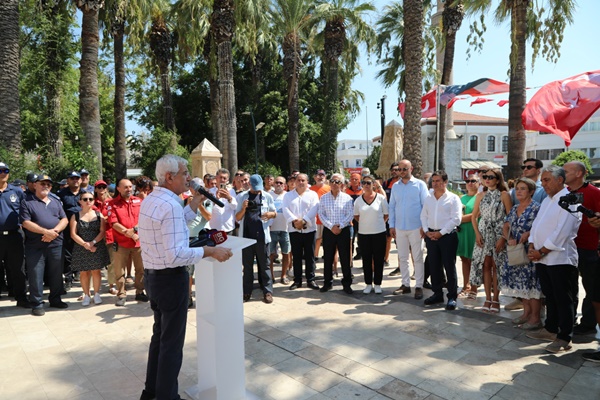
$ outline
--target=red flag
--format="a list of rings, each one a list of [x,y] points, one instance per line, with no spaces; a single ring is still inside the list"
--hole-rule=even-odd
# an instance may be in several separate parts
[[[403,119],[404,119],[405,109],[405,103],[398,103],[398,111]]]
[[[455,97],[451,99],[446,106],[448,110],[450,108],[451,108],[456,101],[466,99],[466,97]]]
[[[510,102],[508,101],[510,100],[501,100],[498,103],[497,102],[498,106],[502,107]]]
[[[552,133],[564,139],[566,147],[570,145],[572,139],[582,126],[594,113],[600,106],[600,70],[587,72],[559,81],[554,81],[543,86],[533,97],[526,106],[522,116],[522,122],[525,129]]]
[[[473,102],[471,102],[470,106],[473,106],[475,104],[480,104],[488,102],[493,101],[492,99],[488,99],[479,97],[480,98],[476,98]]]
[[[436,90],[434,89],[422,96],[421,105],[421,118],[425,118],[436,117]],[[404,120],[405,111],[405,107],[406,107],[405,103],[398,103],[398,110]]]

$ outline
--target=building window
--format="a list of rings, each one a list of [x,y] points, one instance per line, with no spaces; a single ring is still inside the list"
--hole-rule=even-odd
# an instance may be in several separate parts
[[[341,150],[345,150],[345,143],[341,143]]]
[[[349,166],[349,160],[344,160],[345,164],[345,167],[348,168]]]
[[[478,138],[476,135],[472,135],[471,137],[470,135],[470,151],[472,151],[474,152],[478,151]]]
[[[540,160],[548,160],[550,159],[549,154],[550,156],[550,151],[548,150],[536,150],[536,158]]]
[[[496,140],[495,136],[488,136],[487,143],[487,151],[490,152],[495,152],[496,150]]]
[[[362,150],[363,149],[363,145],[361,142],[359,145],[359,150]]]
[[[503,136],[502,139],[502,151],[503,153],[507,153],[508,151],[508,136]]]
[[[554,149],[550,150],[550,157],[549,159],[553,160],[560,155],[563,151],[563,149],[561,148],[557,149]]]
[[[535,158],[535,151],[531,150],[526,152],[526,158]]]
[[[362,160],[360,159],[356,159],[355,162],[355,166],[357,167],[361,167],[362,165]]]

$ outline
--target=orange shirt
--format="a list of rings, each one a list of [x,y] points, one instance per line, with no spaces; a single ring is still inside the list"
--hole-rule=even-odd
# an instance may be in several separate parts
[[[316,192],[319,198],[320,199],[322,195],[331,191],[331,189],[329,185],[325,184],[323,186],[319,187],[315,185],[311,185],[310,190]],[[322,224],[317,213],[316,221],[317,225],[321,225]]]

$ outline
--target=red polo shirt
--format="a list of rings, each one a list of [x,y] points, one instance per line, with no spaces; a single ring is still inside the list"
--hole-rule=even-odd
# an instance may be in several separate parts
[[[598,230],[589,224],[587,216],[583,215],[583,218],[579,228],[575,242],[577,248],[588,250],[595,250],[598,248],[599,238],[599,234]],[[583,206],[596,212],[600,212],[600,189],[586,182],[583,186],[573,193],[583,193]]]
[[[108,226],[112,227],[114,223],[118,223],[129,229],[137,226],[139,217],[140,208],[142,200],[136,196],[132,196],[126,201],[120,196],[116,196],[106,208],[108,220]],[[112,228],[114,240],[118,245],[127,248],[141,247],[139,242],[125,236],[116,230]]]
[[[98,199],[96,199],[94,203],[94,208],[101,212],[103,216],[107,219],[108,207],[112,203],[112,199],[109,199],[103,202]],[[107,245],[112,244],[114,240],[113,230],[110,224],[107,223],[105,231],[105,240]]]

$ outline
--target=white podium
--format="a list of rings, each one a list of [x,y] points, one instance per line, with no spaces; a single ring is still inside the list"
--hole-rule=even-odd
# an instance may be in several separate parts
[[[197,338],[198,384],[185,390],[188,395],[197,400],[238,400],[252,398],[245,390],[245,362],[242,277],[242,249],[254,244],[255,240],[230,236],[220,247],[230,248],[234,255],[227,261],[222,263],[210,258],[203,259],[196,266],[196,306]]]

